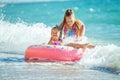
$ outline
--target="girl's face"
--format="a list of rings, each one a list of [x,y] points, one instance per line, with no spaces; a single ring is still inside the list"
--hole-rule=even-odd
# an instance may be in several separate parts
[[[54,29],[51,31],[51,36],[53,40],[58,40],[59,38],[59,34],[58,30]]]
[[[66,18],[66,24],[71,27],[72,25],[73,27],[74,21],[74,17],[73,16],[69,16],[67,17]]]

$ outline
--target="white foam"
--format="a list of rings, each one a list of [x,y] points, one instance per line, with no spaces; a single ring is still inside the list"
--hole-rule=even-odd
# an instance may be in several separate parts
[[[32,25],[28,25],[28,24],[23,22],[19,22],[15,24],[7,22],[1,20],[0,23],[0,51],[3,52],[9,52],[10,54],[10,51],[15,52],[24,52],[25,50],[28,46],[37,44],[38,45],[44,42],[48,42],[48,41],[50,37],[50,35],[51,27],[48,26],[43,23],[37,23]],[[109,68],[120,70],[120,62],[119,64],[120,58],[120,47],[113,44],[109,44],[107,45],[95,45],[97,46],[93,49],[87,49],[83,57],[79,63],[85,66],[94,66],[111,67]],[[66,40],[66,43],[71,41],[75,41],[73,40],[70,39]],[[86,43],[88,41],[86,36],[86,38],[85,38],[83,38],[84,41],[86,39]]]
[[[64,39],[63,40],[63,45],[65,45],[69,43],[73,43],[84,44],[89,43],[89,42],[86,36],[82,37],[79,37],[76,42],[76,37],[72,38],[74,37],[68,37]]]
[[[87,67],[91,67],[95,66],[104,67],[111,68],[116,70],[120,70],[120,62],[119,64],[120,58],[120,47],[113,45],[105,45],[107,46],[103,45],[105,46],[96,46],[96,48],[92,49],[87,49],[82,59],[79,63]]]
[[[2,50],[7,51],[12,50],[12,51],[16,50],[14,51],[19,51],[20,49],[20,51],[24,49],[30,45],[35,44],[41,44],[43,42],[48,42],[48,41],[50,37],[50,33],[51,27],[48,26],[42,23],[37,23],[32,25],[28,25],[24,23],[19,23],[13,24],[8,22],[2,21],[0,21],[0,45],[1,43],[0,48],[1,52]]]

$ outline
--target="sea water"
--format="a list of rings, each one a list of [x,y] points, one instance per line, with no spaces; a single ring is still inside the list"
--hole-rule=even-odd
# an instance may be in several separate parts
[[[89,80],[103,80],[119,80],[120,78],[120,23],[120,18],[119,20],[120,9],[119,4],[120,6],[120,0],[67,0],[65,1],[61,0],[57,0],[51,1],[53,0],[46,1],[38,0],[37,2],[33,0],[34,1],[29,2],[29,0],[26,1],[20,0],[19,1],[11,0],[11,2],[6,0],[2,0],[1,2],[0,0],[0,79],[3,80],[33,80],[37,79],[46,80],[55,80],[59,79],[68,80]],[[86,29],[86,33],[85,36],[87,39],[87,41],[97,46],[93,49],[86,49],[83,58],[79,61],[75,63],[67,63],[57,62],[53,63],[51,62],[43,63],[45,62],[37,63],[26,63],[24,60],[25,51],[28,46],[33,45],[39,45],[44,42],[48,42],[50,37],[50,31],[53,26],[58,25],[62,22],[64,15],[65,10],[69,8],[71,8],[74,12],[76,16],[76,18],[82,20],[85,25]]]

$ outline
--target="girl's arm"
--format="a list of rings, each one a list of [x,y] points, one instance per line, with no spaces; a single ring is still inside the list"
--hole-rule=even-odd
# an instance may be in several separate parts
[[[79,35],[82,36],[86,35],[85,34],[85,26],[83,25],[82,24]]]
[[[76,25],[77,25],[79,30],[77,35],[80,36],[84,36],[85,34],[85,26],[82,21],[78,20],[76,20]]]

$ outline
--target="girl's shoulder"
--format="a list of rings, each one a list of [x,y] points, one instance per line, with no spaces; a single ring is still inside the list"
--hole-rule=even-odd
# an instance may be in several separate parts
[[[77,20],[74,22],[78,25],[84,25],[82,21],[81,20]]]
[[[76,26],[78,26],[79,29],[81,29],[81,27],[84,27],[84,23],[80,20],[76,20],[75,22]]]

